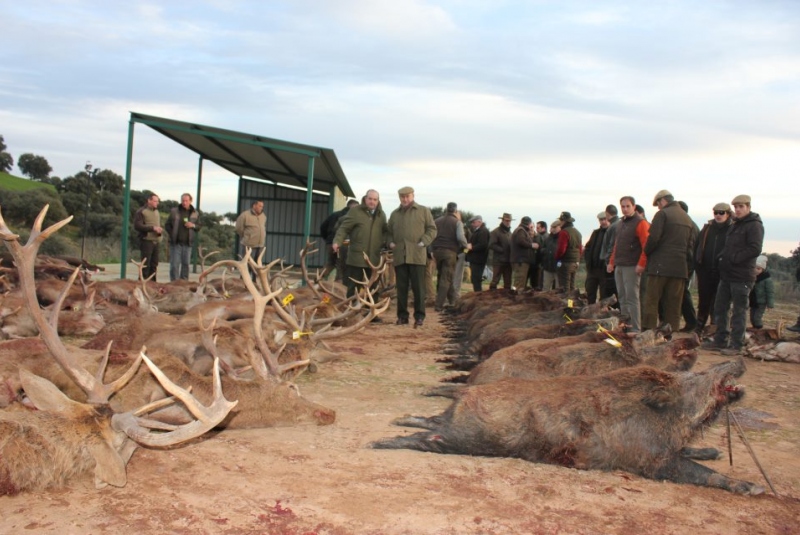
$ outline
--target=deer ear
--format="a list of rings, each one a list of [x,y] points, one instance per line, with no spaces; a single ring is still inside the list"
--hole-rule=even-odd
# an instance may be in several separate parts
[[[64,415],[71,415],[83,405],[70,399],[64,394],[51,382],[30,372],[23,368],[19,368],[19,375],[25,393],[38,410],[54,412]]]
[[[107,485],[111,485],[117,487],[124,487],[127,481],[126,468],[126,463],[117,451],[107,441],[101,441],[87,446],[96,464],[94,473],[95,479],[95,485],[98,489],[103,488]]]

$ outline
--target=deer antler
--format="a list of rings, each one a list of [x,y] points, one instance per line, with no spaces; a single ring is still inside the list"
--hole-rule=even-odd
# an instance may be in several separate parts
[[[220,423],[236,405],[239,401],[227,401],[222,393],[219,365],[219,360],[215,358],[213,372],[213,402],[208,406],[204,406],[187,390],[182,388],[170,380],[145,354],[147,348],[143,347],[139,355],[165,390],[183,402],[196,419],[189,423],[179,426],[172,426],[138,416],[158,408],[164,404],[147,405],[136,410],[112,416],[112,425],[114,429],[124,433],[130,438],[139,444],[151,447],[167,447],[200,436]],[[152,433],[151,429],[170,429],[162,433]]]
[[[322,300],[322,298],[315,285],[309,278],[306,262],[306,259],[308,255],[318,252],[318,249],[310,250],[315,244],[315,242],[309,240],[301,251],[300,254],[300,265],[303,279],[306,283],[307,286],[312,292],[317,299]]]
[[[55,359],[68,375],[87,395],[88,403],[105,403],[121,386],[118,381],[107,385],[98,380],[82,367],[63,344],[58,335],[57,328],[46,320],[39,306],[35,291],[34,266],[39,247],[50,236],[72,220],[72,216],[53,224],[42,232],[42,224],[50,205],[45,205],[35,220],[29,239],[25,246],[19,245],[19,236],[11,232],[0,213],[0,239],[4,240],[17,266],[21,290],[31,315],[36,323],[44,342]],[[57,305],[54,309],[53,316],[57,322],[58,311],[79,270],[78,267],[56,301]],[[138,367],[139,363],[138,359],[131,368]],[[132,376],[135,370],[126,372]]]
[[[204,254],[202,246],[198,246],[198,254],[200,261],[201,272],[205,272],[205,263],[206,259],[213,255],[217,254],[221,251],[213,251]]]
[[[356,323],[350,326],[333,329],[321,329],[309,337],[313,341],[319,341],[345,335],[361,329],[375,317],[386,311],[390,305],[390,298],[386,297],[380,303],[376,304],[374,300],[373,293],[369,288],[369,278],[362,281],[355,281],[359,284],[364,285],[366,298],[362,297],[360,290],[355,293],[355,297],[358,299],[359,303],[358,307],[350,307],[354,310],[358,310],[363,306],[369,307],[369,313],[363,317]]]

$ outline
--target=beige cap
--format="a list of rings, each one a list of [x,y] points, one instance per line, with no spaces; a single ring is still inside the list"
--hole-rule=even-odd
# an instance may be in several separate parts
[[[600,220],[607,219],[607,215],[605,211],[601,212],[600,211],[597,215],[597,219]]]
[[[727,203],[721,202],[716,204],[713,208],[714,211],[722,211],[731,212],[731,208],[729,204]]]
[[[766,270],[768,261],[767,256],[762,254],[762,255],[758,256],[756,262],[756,267],[760,267],[762,270]]]
[[[741,204],[748,204],[748,206],[751,202],[751,196],[742,194],[737,196],[733,199],[731,203],[732,205]]]
[[[562,223],[562,221],[560,220],[555,220],[557,221],[553,221],[550,225],[550,228],[561,227]]]
[[[664,189],[665,190],[660,190],[655,196],[653,202],[653,206],[657,206],[658,205],[658,201],[664,197],[668,196],[672,196],[672,195],[668,190]]]
[[[398,190],[398,195],[404,195],[413,194],[415,190],[411,187],[403,187]]]

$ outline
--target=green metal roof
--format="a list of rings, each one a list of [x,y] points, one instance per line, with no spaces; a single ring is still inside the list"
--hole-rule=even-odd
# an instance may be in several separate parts
[[[131,112],[131,122],[144,124],[235,175],[267,181],[282,185],[308,189],[309,158],[314,158],[312,190],[332,192],[335,185],[346,197],[355,197],[333,150],[214,127]]]

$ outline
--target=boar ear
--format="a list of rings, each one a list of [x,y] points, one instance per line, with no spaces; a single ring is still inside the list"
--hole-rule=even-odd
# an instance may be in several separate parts
[[[119,487],[124,487],[127,481],[126,470],[126,463],[117,451],[107,441],[100,441],[87,446],[96,464],[94,474],[96,488],[101,489],[108,485]]]
[[[641,401],[647,406],[654,410],[661,411],[675,404],[677,400],[675,395],[667,389],[663,387],[654,387],[642,397]]]

